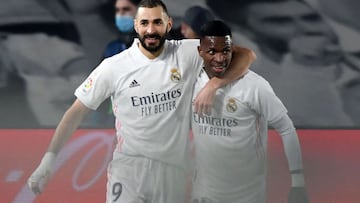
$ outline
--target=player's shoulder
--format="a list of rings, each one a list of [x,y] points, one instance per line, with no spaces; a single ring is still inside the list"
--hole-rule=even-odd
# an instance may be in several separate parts
[[[125,60],[124,53],[125,55],[125,51],[122,52],[117,54],[116,54],[110,57],[104,59],[100,64],[100,66],[108,66],[109,68],[114,67],[114,65],[120,61],[124,58]]]
[[[198,45],[199,43],[199,39],[182,39],[178,40],[170,39],[172,40],[167,40],[167,43],[172,44],[176,46],[190,44],[194,45],[194,44]]]
[[[259,82],[262,83],[267,83],[267,80],[262,76],[252,70],[249,70],[243,78],[245,81],[257,83]]]
[[[194,47],[196,48],[199,44],[199,39],[183,39],[179,40],[167,40],[167,45],[168,47],[176,49],[181,48],[186,48],[184,49],[190,48],[194,48]]]
[[[129,50],[127,49],[123,51],[122,52],[107,58],[106,58],[100,62],[96,69],[107,74],[118,74],[122,72],[125,72],[130,69],[132,63],[129,56]]]
[[[249,70],[247,74],[241,79],[239,81],[238,85],[242,86],[251,87],[258,89],[267,89],[271,88],[271,86],[269,82],[262,76],[251,70]]]

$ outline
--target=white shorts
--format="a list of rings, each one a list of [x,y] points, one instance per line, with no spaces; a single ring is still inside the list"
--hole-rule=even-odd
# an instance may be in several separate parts
[[[250,184],[242,185],[239,181],[239,185],[233,187],[229,187],[223,188],[225,187],[218,185],[216,181],[211,183],[207,180],[200,179],[197,173],[194,174],[192,189],[191,199],[191,203],[266,203],[266,186],[265,182],[261,176],[260,176]]]
[[[230,197],[230,196],[214,197],[214,195],[197,194],[193,193],[191,199],[191,203],[235,203],[265,203],[265,196],[266,195],[262,194],[258,196],[247,197],[243,197],[239,198],[234,196]]]
[[[185,173],[183,169],[173,165],[143,157],[135,156],[130,156],[122,154],[117,154],[115,159],[110,162],[108,169],[108,177],[106,197],[106,203],[184,203],[186,196],[186,188]]]

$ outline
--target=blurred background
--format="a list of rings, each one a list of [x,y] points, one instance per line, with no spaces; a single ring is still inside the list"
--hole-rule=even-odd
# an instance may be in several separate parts
[[[172,0],[164,0],[175,23],[173,30],[169,35],[169,39],[177,39],[184,38],[181,26],[184,19],[190,17],[184,14],[188,8],[195,5],[209,9],[216,18],[224,20],[232,27],[234,40],[236,44],[253,49],[259,58],[250,68],[269,81],[275,91],[287,108],[297,128],[309,129],[360,128],[360,31],[359,14],[356,9],[360,7],[359,0],[238,0],[191,0],[176,1]],[[54,128],[64,112],[75,99],[73,93],[75,89],[82,81],[103,59],[108,43],[119,37],[119,31],[115,25],[115,0],[20,0],[12,1],[0,0],[0,128]],[[105,103],[98,111],[92,113],[81,126],[85,128],[113,128],[113,119],[109,104]]]
[[[106,166],[111,157],[114,132],[114,121],[108,101],[89,116],[62,151],[52,180],[42,195],[35,197],[27,187],[26,180],[37,165],[47,147],[56,126],[64,112],[75,99],[73,93],[89,73],[105,58],[127,47],[135,35],[129,22],[116,16],[133,15],[135,0],[0,0],[0,140],[0,196],[2,202],[24,203],[37,202],[101,202],[105,199]],[[234,43],[253,49],[257,55],[257,60],[250,68],[267,79],[288,110],[297,128],[302,147],[307,188],[311,202],[318,203],[340,202],[359,203],[360,165],[358,159],[360,140],[360,23],[360,1],[354,0],[184,0],[164,0],[175,22],[168,39],[193,38],[200,22],[212,18],[222,19],[232,27]],[[290,183],[290,177],[280,138],[272,129],[269,134],[268,203],[285,202]],[[200,6],[207,9],[212,15],[200,9],[187,10],[193,6]]]

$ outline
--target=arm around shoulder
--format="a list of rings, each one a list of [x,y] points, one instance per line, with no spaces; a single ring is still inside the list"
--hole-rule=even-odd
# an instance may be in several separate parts
[[[194,101],[195,111],[201,115],[204,113],[209,113],[211,108],[214,97],[217,89],[226,85],[232,82],[241,78],[247,73],[250,66],[256,58],[255,54],[252,50],[238,46],[233,46],[233,56],[230,65],[229,69],[225,72],[224,76],[220,78],[218,77],[212,77],[202,90],[199,92]]]
[[[240,76],[243,76],[248,70],[251,64],[255,61],[257,57],[254,51],[248,48],[235,45],[231,48],[233,49],[233,59],[231,62],[230,67],[234,66],[235,67],[241,67],[242,71],[243,74]]]

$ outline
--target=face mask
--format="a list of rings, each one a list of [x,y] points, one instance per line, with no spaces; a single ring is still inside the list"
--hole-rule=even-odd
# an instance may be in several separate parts
[[[129,16],[124,16],[116,15],[115,20],[116,25],[119,31],[120,30],[122,32],[128,33],[132,31],[134,26],[134,21],[133,17]]]

